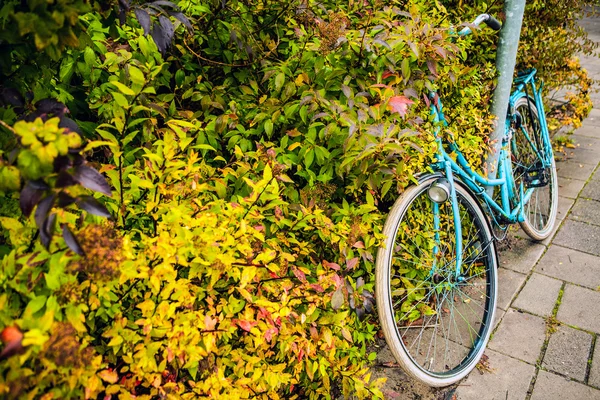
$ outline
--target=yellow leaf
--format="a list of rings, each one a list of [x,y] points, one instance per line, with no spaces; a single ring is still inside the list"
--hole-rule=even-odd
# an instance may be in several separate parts
[[[292,151],[297,148],[302,146],[303,145],[299,142],[297,142],[292,144],[288,147],[288,151]]]

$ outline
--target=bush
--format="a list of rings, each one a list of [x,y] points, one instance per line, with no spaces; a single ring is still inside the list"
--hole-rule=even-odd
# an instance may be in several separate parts
[[[433,3],[414,0],[391,2],[288,2],[200,1],[100,4],[78,0],[33,6],[12,0],[0,8],[1,23],[42,19],[52,22],[1,34],[0,49],[4,57],[0,117],[3,122],[0,172],[3,197],[1,212],[0,326],[5,347],[0,354],[0,394],[12,397],[94,398],[100,396],[130,397],[325,398],[354,394],[361,398],[382,397],[369,375],[367,346],[378,329],[372,311],[373,264],[386,211],[396,197],[431,162],[435,149],[429,112],[429,91],[436,88],[444,98],[450,123],[443,135],[456,142],[475,165],[480,165],[492,123],[486,108],[493,85],[493,46],[479,46],[496,38],[488,29],[456,42],[449,36],[448,21],[456,20],[451,1]]]

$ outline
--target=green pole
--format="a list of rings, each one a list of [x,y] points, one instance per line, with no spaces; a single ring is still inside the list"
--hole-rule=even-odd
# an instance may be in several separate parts
[[[486,161],[487,170],[489,179],[494,179],[497,174],[497,164],[499,151],[502,145],[501,140],[504,134],[509,101],[516,61],[517,52],[520,36],[526,0],[505,0],[504,7],[504,12],[506,19],[500,32],[496,62],[496,66],[498,73],[498,81],[497,86],[494,92],[492,104],[492,112],[496,119],[496,123],[494,131],[491,137],[493,148]],[[493,194],[493,186],[489,190]]]

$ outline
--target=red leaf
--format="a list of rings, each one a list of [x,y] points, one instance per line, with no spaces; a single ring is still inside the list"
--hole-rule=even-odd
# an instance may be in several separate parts
[[[235,323],[242,329],[248,332],[252,331],[251,330],[257,323],[256,321],[250,322],[252,321],[239,320],[235,320]]]
[[[307,282],[305,274],[303,272],[296,268],[293,268],[292,272],[293,272],[297,279],[301,281],[303,283]]]
[[[347,268],[348,270],[352,270],[357,266],[359,259],[356,257],[347,261]]]
[[[274,334],[275,335],[278,334],[279,330],[276,328],[269,328],[264,334],[264,336],[267,342],[271,342],[272,339]]]
[[[340,270],[340,266],[336,263],[331,263],[325,260],[323,261],[323,265],[332,269],[336,271],[338,271]]]
[[[353,247],[361,249],[364,249],[365,247],[364,243],[361,241],[356,241],[358,242],[354,243]]]
[[[387,71],[382,74],[382,79],[385,79],[391,76],[396,76],[396,74],[395,74],[390,71]]]
[[[409,106],[415,102],[404,96],[394,96],[389,99],[388,105],[393,111],[399,113],[403,118],[406,114]]]
[[[324,292],[324,288],[321,285],[317,284],[311,284],[311,287],[316,291],[320,293],[322,293]]]

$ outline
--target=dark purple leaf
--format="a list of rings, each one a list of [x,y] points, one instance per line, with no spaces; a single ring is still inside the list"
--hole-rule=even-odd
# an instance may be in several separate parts
[[[56,213],[51,213],[45,220],[41,229],[40,230],[40,239],[44,247],[48,249],[51,242],[52,236],[54,230],[56,219]]]
[[[30,180],[23,188],[20,194],[20,208],[24,216],[29,217],[33,209],[39,202],[41,198],[45,192],[45,190],[36,189]]]
[[[62,117],[65,113],[69,113],[69,109],[62,103],[54,99],[47,98],[41,100],[36,103],[36,111],[41,113],[48,114],[54,114],[55,116]]]
[[[63,188],[75,185],[79,182],[71,175],[71,174],[65,171],[61,171],[58,176],[55,186],[58,188]]]
[[[127,10],[129,10],[130,6],[129,5],[129,1],[127,0],[119,0],[119,3],[122,9]]]
[[[149,35],[151,22],[150,16],[147,11],[144,10],[137,7],[134,11],[137,19],[144,31],[144,35]]]
[[[36,179],[38,180],[34,180],[28,181],[28,184],[30,184],[32,188],[33,188],[37,190],[48,190],[51,188],[50,187],[46,182],[41,179]]]
[[[73,166],[78,166],[83,165],[85,161],[84,157],[78,154],[74,156],[72,160],[73,160]]]
[[[365,314],[365,310],[361,307],[355,309],[356,313],[360,321],[361,320],[364,318]]]
[[[118,13],[119,23],[121,25],[125,25],[126,21],[126,18],[127,14],[125,9],[121,8],[120,8]]]
[[[79,127],[75,121],[67,117],[62,116],[60,120],[59,125],[60,128],[63,128],[67,131],[64,133],[74,132],[80,134],[81,134],[81,131]]]
[[[81,196],[77,201],[77,205],[82,209],[94,215],[108,218],[112,218],[112,216],[105,206],[98,201],[92,196]]]
[[[13,88],[2,88],[0,91],[0,105],[10,106],[15,108],[19,108],[24,106],[24,99],[20,92]]]
[[[179,12],[169,12],[170,15],[175,18],[183,24],[189,31],[193,32],[193,27],[189,20],[183,13]]]
[[[169,46],[174,36],[174,28],[173,24],[169,18],[161,14],[158,18],[161,25],[165,34],[166,41],[167,43],[167,47]]]
[[[91,190],[96,191],[111,197],[112,195],[110,187],[104,177],[97,171],[93,168],[89,167],[85,165],[80,165],[75,169],[74,178],[83,186]]]
[[[57,196],[53,194],[46,197],[40,201],[35,212],[35,219],[37,227],[42,230],[45,221],[48,214],[52,208],[54,202],[56,197]]]
[[[66,224],[61,224],[63,238],[65,242],[70,249],[77,254],[81,256],[86,256],[84,251],[78,242],[76,238],[70,230]]]
[[[163,54],[165,53],[167,48],[169,44],[169,42],[167,42],[165,34],[163,29],[161,25],[159,24],[154,24],[152,28],[151,36],[156,44],[159,51]]]
[[[67,156],[59,156],[54,159],[54,172],[59,172],[71,167],[71,159]]]
[[[158,0],[153,2],[148,4],[148,5],[153,6],[164,6],[169,7],[175,10],[179,10],[179,7],[175,4],[172,2],[164,0]]]
[[[58,194],[58,199],[57,203],[58,207],[64,208],[74,203],[75,202],[75,198],[74,198],[68,194],[62,191]]]

